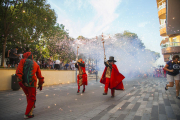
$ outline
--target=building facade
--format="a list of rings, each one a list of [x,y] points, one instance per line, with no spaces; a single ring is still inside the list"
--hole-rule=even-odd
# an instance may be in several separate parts
[[[177,54],[178,55],[180,56],[180,13],[179,15],[180,7],[180,0],[156,0],[157,4],[158,11],[158,15],[160,26],[160,35],[162,38],[162,40],[160,44],[163,56],[164,56],[164,61],[166,62],[172,59],[172,56]]]

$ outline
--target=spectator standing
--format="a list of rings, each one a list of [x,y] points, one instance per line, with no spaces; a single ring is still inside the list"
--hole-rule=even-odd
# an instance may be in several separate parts
[[[16,67],[17,69],[18,59],[20,55],[17,54],[17,50],[20,48],[18,46],[16,47],[15,48],[8,51],[8,56],[10,60],[10,62],[8,66],[8,68],[14,64],[15,65],[15,69]]]
[[[48,64],[48,60],[45,60],[45,70],[47,68]]]
[[[64,68],[64,63],[63,59],[61,59],[60,64],[60,69],[63,70]]]
[[[55,62],[55,61],[53,61],[53,68],[54,70]]]
[[[38,58],[37,61],[37,63],[40,67],[40,62]]]
[[[24,58],[23,57],[22,51],[19,55],[19,61]]]
[[[60,60],[56,60],[55,63],[54,69],[57,70],[55,69],[59,70],[60,68]]]
[[[45,62],[44,58],[42,58],[41,63],[41,68],[45,68]]]
[[[52,66],[53,64],[52,56],[50,56],[49,60],[48,58],[48,63],[47,67],[50,69],[52,69],[54,67]]]
[[[77,63],[73,60],[71,60],[70,64],[71,70],[75,70],[75,63]]]
[[[65,70],[67,70],[69,66],[69,64],[67,62],[65,65]]]

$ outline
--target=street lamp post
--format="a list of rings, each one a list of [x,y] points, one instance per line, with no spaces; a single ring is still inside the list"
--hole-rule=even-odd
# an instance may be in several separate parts
[[[97,58],[96,61],[96,83],[97,81],[97,73],[98,75],[97,66]]]
[[[76,61],[77,63],[78,57],[78,50],[79,46],[77,46],[77,52]],[[77,81],[77,67],[76,69],[76,83]]]

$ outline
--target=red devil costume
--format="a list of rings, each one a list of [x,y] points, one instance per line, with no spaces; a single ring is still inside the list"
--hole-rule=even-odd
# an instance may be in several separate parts
[[[112,97],[114,97],[115,91],[116,90],[124,90],[123,82],[122,81],[125,77],[119,72],[117,66],[113,63],[117,61],[114,60],[114,57],[110,56],[108,61],[103,63],[106,65],[104,66],[106,66],[102,75],[100,82],[101,83],[105,84],[104,91],[103,95],[107,95],[108,89],[108,88],[111,89],[111,93]],[[112,64],[110,63],[113,62]]]
[[[81,92],[80,91],[80,86],[84,85],[83,86],[83,90],[82,93],[86,92],[85,91],[85,85],[87,85],[87,75],[85,69],[85,65],[84,61],[81,60],[83,59],[79,59],[75,65],[76,69],[77,67],[79,71],[78,77],[77,75],[78,80],[77,78],[78,89],[77,93]]]
[[[33,60],[33,56],[32,56],[31,52],[27,52],[22,56],[25,58],[21,59],[21,60],[16,71],[16,75],[18,79],[19,84],[23,90],[26,95],[27,103],[26,111],[25,114],[24,118],[30,118],[34,117],[33,113],[33,108],[35,107],[36,95],[37,79],[37,78],[39,79],[38,88],[38,89],[42,90],[42,85],[44,82],[44,77],[42,77],[39,65]]]

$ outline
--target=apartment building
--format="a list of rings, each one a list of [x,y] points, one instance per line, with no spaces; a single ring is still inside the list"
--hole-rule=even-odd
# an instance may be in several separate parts
[[[172,56],[176,54],[180,55],[180,11],[180,0],[156,0],[157,4],[158,11],[158,15],[160,26],[160,36],[162,37],[162,41],[160,43],[161,48],[163,56],[164,56],[164,60],[165,62],[169,61],[172,57]]]

